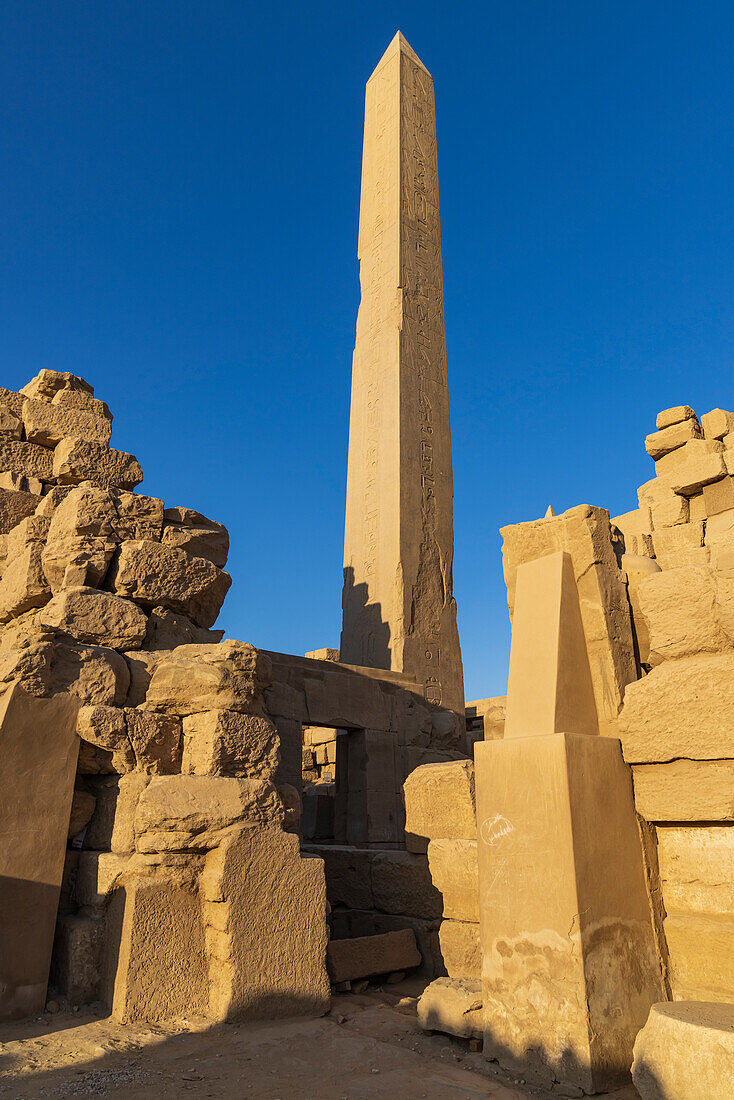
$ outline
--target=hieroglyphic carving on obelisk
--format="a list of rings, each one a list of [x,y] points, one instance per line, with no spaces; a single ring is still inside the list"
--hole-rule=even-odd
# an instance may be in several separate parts
[[[452,586],[453,534],[453,491],[446,353],[434,95],[432,77],[399,32],[367,82],[358,252],[360,263],[361,296],[353,361],[346,516],[341,661],[412,673],[429,700],[464,714],[463,675]]]

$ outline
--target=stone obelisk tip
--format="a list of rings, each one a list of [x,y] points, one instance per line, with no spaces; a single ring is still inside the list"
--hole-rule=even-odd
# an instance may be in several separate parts
[[[393,57],[396,53],[401,52],[407,56],[416,64],[422,68],[426,73],[430,74],[426,66],[420,59],[404,37],[402,33],[398,30],[377,65],[372,75],[378,71],[386,61]]]

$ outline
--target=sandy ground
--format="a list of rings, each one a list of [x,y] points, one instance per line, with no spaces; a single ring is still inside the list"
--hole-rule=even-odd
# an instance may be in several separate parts
[[[0,1097],[4,1100],[96,1096],[167,1099],[189,1094],[197,1097],[232,1098],[347,1100],[380,1097],[402,1100],[471,1100],[484,1097],[493,1100],[546,1100],[551,1095],[510,1079],[478,1053],[470,1053],[468,1041],[420,1031],[415,1012],[416,984],[407,984],[334,997],[330,1013],[322,1018],[210,1027],[202,1020],[181,1020],[163,1027],[144,1025],[121,1026],[90,1012],[60,1012],[0,1027]],[[631,1100],[638,1095],[631,1087],[613,1094],[614,1100]]]

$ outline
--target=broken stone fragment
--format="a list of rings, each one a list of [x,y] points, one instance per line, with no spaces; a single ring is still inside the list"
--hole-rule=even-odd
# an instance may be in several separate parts
[[[179,646],[189,644],[215,644],[221,641],[224,632],[220,630],[211,630],[196,626],[187,616],[180,612],[176,612],[164,607],[154,607],[148,617],[148,623],[143,648],[150,651],[171,650]]]
[[[638,497],[640,508],[649,510],[651,518],[652,531],[656,531],[662,528],[687,523],[689,519],[689,500],[677,494],[673,489],[670,477],[661,478],[655,477],[638,488]]]
[[[64,499],[58,501],[52,516],[49,531],[49,540],[83,536],[111,539],[115,533],[117,514],[113,493],[108,489],[87,484],[68,488]]]
[[[202,558],[193,558],[184,551],[146,540],[130,540],[122,543],[109,575],[108,582],[113,591],[146,607],[163,606],[175,611],[181,611],[199,627],[211,627],[215,621],[231,583],[230,576]]]
[[[111,435],[111,420],[94,411],[52,404],[45,400],[30,399],[25,402],[23,409],[23,419],[27,440],[52,449],[65,438],[76,438],[107,445]]]
[[[632,1080],[642,1100],[730,1100],[734,1071],[734,1005],[729,1004],[693,1001],[680,1001],[676,1003],[660,1003],[652,1006],[647,1022],[635,1039]]]
[[[427,986],[417,1004],[418,1021],[421,1028],[427,1031],[437,1031],[461,1037],[481,1036],[483,1031],[482,1016],[482,989],[480,980],[464,980],[440,977],[436,979]]]
[[[477,844],[476,840],[442,839],[432,839],[428,847],[428,861],[433,884],[443,897],[443,917],[457,921],[479,922],[479,898]]]
[[[58,506],[74,488],[73,486],[47,486],[47,491],[37,503],[35,511],[36,515],[43,515],[51,517]]]
[[[52,399],[52,404],[67,409],[75,409],[95,413],[98,417],[113,421],[113,415],[105,402],[94,397],[90,392],[79,389],[62,389],[57,391]]]
[[[135,604],[110,594],[86,587],[66,588],[54,597],[45,607],[39,620],[41,625],[53,628],[77,642],[94,645],[105,645],[111,649],[126,650],[139,648],[145,635],[146,616]]]
[[[482,975],[482,956],[480,938],[480,928],[478,923],[452,920],[443,920],[439,930],[439,939],[445,966],[450,978],[480,980]]]
[[[77,732],[82,741],[91,745],[109,761],[109,766],[104,768],[105,771],[122,774],[132,771],[136,764],[136,758],[128,736],[125,712],[120,708],[109,706],[83,706],[79,712],[77,723]],[[94,771],[101,772],[103,767],[97,766]]]
[[[690,497],[701,492],[705,486],[725,476],[727,472],[723,454],[719,453],[712,453],[687,461],[670,474],[671,486],[674,492],[682,496]]]
[[[41,608],[50,598],[51,592],[42,567],[42,544],[38,542],[31,542],[5,567],[0,585],[0,622],[5,622],[34,608]]]
[[[100,586],[106,574],[116,548],[116,543],[109,539],[82,535],[62,538],[49,539],[43,548],[42,557],[42,565],[45,576],[54,595],[66,588],[79,587],[95,588]]]
[[[197,513],[193,513],[185,509],[166,509],[166,520],[162,534],[163,545],[180,548],[193,556],[208,560],[218,567],[223,568],[226,563],[229,549],[229,536],[227,530],[222,524],[216,523]],[[176,523],[169,518],[177,513],[187,520],[196,516],[196,521]]]
[[[182,772],[189,774],[245,777],[272,779],[279,765],[279,740],[276,726],[264,717],[220,709],[189,715],[183,719],[184,745],[183,749]]]
[[[645,444],[646,451],[651,458],[657,460],[672,451],[684,445],[688,440],[700,438],[702,434],[700,426],[695,418],[691,418],[657,431],[646,437]]]
[[[8,533],[6,544],[6,561],[10,562],[24,551],[32,543],[45,543],[49,525],[49,521],[47,517],[32,515],[25,518]]]
[[[129,684],[129,670],[121,654],[110,648],[98,646],[67,645],[58,642],[50,646],[50,667],[45,694],[53,694],[58,691],[66,691],[78,698],[83,705],[99,705],[122,706],[125,700]]]
[[[703,428],[704,434],[707,439],[722,439],[734,430],[734,413],[720,409],[715,409],[701,416],[701,423]]]
[[[37,496],[31,493],[0,488],[0,533],[7,534],[24,518],[34,513],[39,503]]]
[[[648,629],[650,641],[649,663],[654,665],[666,660],[706,653],[715,653],[730,649],[734,640],[728,637],[719,620],[716,589],[713,570],[707,565],[689,565],[656,572],[641,580],[637,586],[637,599]]]
[[[61,484],[73,484],[88,480],[100,485],[128,489],[132,489],[143,480],[143,472],[136,458],[131,454],[110,448],[102,444],[80,439],[63,439],[54,450],[52,476]],[[50,476],[44,480],[51,480]]]
[[[446,763],[427,764],[418,768],[407,777],[404,786],[406,817],[406,846],[409,851],[427,852],[429,839],[476,839],[476,817],[474,783],[474,763],[469,760]]]
[[[121,874],[128,868],[130,855],[113,852],[82,851],[79,855],[74,893],[77,904],[85,908],[102,908],[114,888]]]
[[[53,453],[48,449],[29,442],[12,439],[5,436],[0,436],[0,471],[8,472],[38,479],[43,482],[48,482],[54,479],[53,465],[54,459]]]
[[[11,412],[7,407],[0,405],[0,435],[13,439],[20,439],[22,434],[23,427],[22,420]]]
[[[205,711],[222,710],[236,710],[243,713],[263,714],[263,689],[269,682],[272,666],[268,656],[246,643],[227,641],[218,645],[194,645],[180,646],[156,665],[147,693],[147,702],[150,707],[183,716]]]
[[[116,516],[113,522],[113,528],[116,538],[121,541],[129,539],[155,541],[160,540],[163,522],[164,505],[162,500],[144,495],[122,490],[111,490],[116,509]]]
[[[655,462],[656,477],[675,477],[680,467],[687,463],[692,462],[712,454],[720,454],[724,451],[722,441],[697,438],[688,441],[685,445],[669,453]]]
[[[51,401],[60,390],[74,390],[84,392],[92,396],[94,392],[93,387],[80,377],[67,372],[59,372],[43,368],[32,380],[23,387],[20,392],[24,397],[34,399],[38,398]]]
[[[696,414],[690,406],[684,405],[669,408],[658,413],[656,420],[656,426],[658,430],[661,430],[688,420],[696,420]]]
[[[145,702],[148,688],[155,666],[162,657],[166,655],[163,651],[154,653],[150,653],[143,650],[136,651],[126,651],[125,656],[130,672],[130,685],[126,705],[130,707],[136,707]]]
[[[24,394],[12,391],[0,386],[0,404],[12,413],[13,415],[22,420],[22,408],[26,399]]]
[[[174,716],[131,708],[126,708],[124,713],[129,741],[133,749],[138,769],[150,775],[166,775],[179,772],[181,764],[181,720]]]
[[[327,945],[327,968],[330,980],[334,983],[385,974],[400,970],[408,970],[420,965],[422,960],[416,944],[414,933],[410,928],[378,935],[332,940]]]
[[[24,492],[33,494],[37,499],[41,496],[44,487],[43,482],[36,478],[15,474],[7,471],[0,474],[0,488]]]

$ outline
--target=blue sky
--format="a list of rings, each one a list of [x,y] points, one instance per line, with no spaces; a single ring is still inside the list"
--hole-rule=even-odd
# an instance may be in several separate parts
[[[700,412],[733,405],[731,360],[734,341],[734,126],[734,8],[726,3],[601,3],[515,0],[491,3],[237,3],[230,0],[6,0],[0,19],[0,217],[3,251],[0,279],[1,384],[16,389],[43,366],[84,375],[116,413],[112,444],[138,455],[146,474],[143,490],[218,518],[231,529],[233,586],[219,622],[231,636],[292,653],[338,643],[350,370],[359,289],[356,249],[364,83],[398,27],[431,70],[436,84],[455,488],[455,581],[468,699],[505,692],[509,637],[498,527],[582,503],[603,505],[614,514],[636,506],[636,486],[653,475],[643,444],[659,408],[687,402]]]

